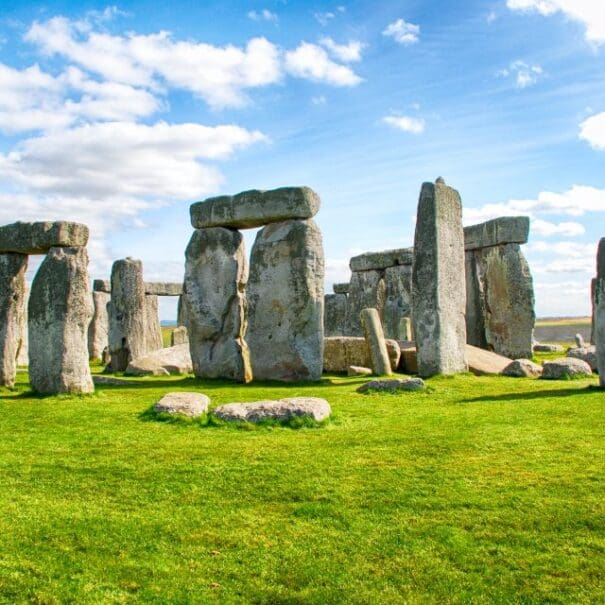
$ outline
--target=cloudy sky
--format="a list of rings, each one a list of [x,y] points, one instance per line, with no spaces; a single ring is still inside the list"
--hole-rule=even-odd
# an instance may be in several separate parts
[[[113,259],[129,256],[143,259],[147,279],[180,280],[183,273],[183,252],[190,236],[189,203],[216,194],[300,184],[312,186],[323,199],[318,221],[322,229],[327,260],[327,291],[334,281],[348,281],[348,258],[361,252],[412,245],[416,204],[421,183],[441,175],[462,194],[466,225],[507,214],[527,214],[532,220],[530,243],[524,247],[534,275],[539,316],[581,315],[589,312],[588,283],[594,271],[596,241],[605,234],[605,3],[601,0],[410,0],[377,2],[241,1],[174,2],[126,1],[116,6],[96,2],[0,0],[0,224],[21,220],[68,219],[91,225],[91,276],[107,278]],[[164,304],[162,315],[169,318],[175,308]]]

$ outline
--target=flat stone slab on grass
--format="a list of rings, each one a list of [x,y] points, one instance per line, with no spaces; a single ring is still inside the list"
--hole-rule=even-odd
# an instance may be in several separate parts
[[[569,349],[567,353],[567,357],[573,358],[580,359],[586,362],[591,368],[593,372],[598,372],[598,362],[596,349],[596,345],[587,345],[583,347],[576,347]]]
[[[347,376],[357,376],[370,375],[373,373],[371,369],[366,367],[352,365],[347,368]]]
[[[543,367],[527,359],[518,359],[513,361],[502,370],[502,375],[512,377],[538,377],[542,375]]]
[[[185,343],[171,347],[159,349],[131,362],[124,373],[128,375],[140,376],[149,375],[185,374],[193,372],[191,357],[189,349],[189,344]]]
[[[89,228],[83,224],[65,221],[58,221],[54,222],[18,222],[0,227],[0,252],[13,252],[31,255],[47,253],[52,247],[83,247],[87,245],[89,234]]]
[[[154,411],[159,413],[178,414],[190,417],[197,417],[207,413],[210,399],[206,394],[191,392],[172,392],[163,396],[154,406]]]
[[[331,407],[325,399],[310,397],[296,397],[277,400],[266,400],[249,403],[232,403],[219,406],[213,411],[214,415],[226,421],[242,421],[254,423],[270,420],[284,421],[296,417],[309,417],[316,421],[321,421],[329,417],[331,413]]]
[[[556,344],[538,343],[533,345],[533,352],[552,353],[559,352],[563,352],[564,350],[563,346]]]
[[[342,373],[347,372],[350,366],[357,366],[366,367],[371,366],[370,353],[364,337],[328,337],[324,338],[324,355],[323,370],[327,373]],[[392,369],[394,370],[398,367],[401,353],[398,343],[394,340],[386,339],[386,345]]]
[[[586,376],[592,376],[592,369],[586,362],[576,358],[566,357],[544,362],[542,378],[554,380]]]
[[[373,380],[363,385],[356,390],[360,393],[364,393],[373,391],[384,392],[388,392],[413,391],[422,390],[427,387],[421,378],[411,378],[409,379],[395,379]]]

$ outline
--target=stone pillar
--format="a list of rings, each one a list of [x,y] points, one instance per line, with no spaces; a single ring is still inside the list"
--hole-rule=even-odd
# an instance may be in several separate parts
[[[147,341],[146,347],[148,352],[156,351],[163,348],[163,343],[161,327],[159,317],[159,304],[157,295],[151,295],[147,294],[145,298],[145,317],[146,319],[145,334]]]
[[[438,374],[450,374],[467,371],[466,346],[465,310],[466,303],[465,286],[464,236],[462,225],[462,209],[460,197],[457,191],[445,185],[441,178],[435,184],[423,183],[418,208],[415,236],[413,275],[413,320],[417,350],[419,376],[426,377]]]
[[[103,356],[103,352],[108,345],[109,319],[108,320],[107,306],[110,300],[110,294],[100,291],[93,291],[92,295],[93,299],[93,316],[88,329],[88,342],[89,358],[92,360],[101,360]]]
[[[111,356],[110,369],[114,371],[124,371],[130,362],[145,355],[148,351],[148,340],[146,334],[146,297],[142,261],[130,258],[114,261],[111,276],[111,299],[108,306],[109,314],[109,352]]]
[[[24,297],[23,311],[21,320],[18,352],[17,359],[17,366],[25,367],[29,365],[29,346],[28,323],[28,312],[29,290],[26,286]]]
[[[175,346],[188,343],[189,341],[187,330],[186,326],[178,326],[171,332],[171,346]]]
[[[87,270],[88,256],[85,247],[54,247],[49,250],[32,283],[29,304],[29,370],[31,387],[34,391],[46,394],[69,393],[91,393],[94,389],[88,362],[87,332],[92,314],[91,297]]]
[[[605,279],[605,237],[600,239],[597,250],[596,261],[596,277],[591,282],[591,295],[592,311],[591,334],[591,344],[596,344],[596,315],[595,317],[596,309],[596,293],[597,283],[599,279]]]
[[[25,319],[25,273],[27,269],[28,259],[27,255],[16,253],[1,253],[0,258],[0,386],[13,387],[16,375],[17,359],[19,352],[22,330]]]
[[[312,381],[320,380],[323,366],[324,258],[321,232],[312,219],[277,222],[264,227],[257,235],[251,254],[250,278],[248,286],[249,316],[248,330],[246,339],[250,348],[254,379],[289,381],[307,380]]]
[[[360,313],[365,308],[374,308],[378,310],[379,315],[382,315],[385,302],[385,298],[386,286],[383,277],[383,272],[375,269],[361,271],[353,271],[352,273],[347,304],[347,315],[346,336],[363,336],[363,330],[360,319]]]
[[[386,338],[397,340],[407,340],[407,321],[411,316],[412,276],[412,264],[408,265],[398,265],[386,268],[384,273],[385,293],[384,307],[382,316],[384,328],[384,333]]]
[[[378,375],[390,375],[392,371],[389,357],[382,326],[379,315],[376,309],[362,309],[360,320],[364,329],[364,335],[369,352],[372,365],[373,372]]]
[[[324,312],[324,333],[326,337],[331,336],[341,336],[345,335],[347,314],[347,296],[344,294],[326,294],[324,298],[325,307]]]
[[[600,384],[601,388],[605,388],[605,276],[597,280],[595,291],[595,334],[597,358],[597,362]]]
[[[246,326],[245,314],[246,308],[245,286],[247,278],[246,258],[243,237],[239,231],[220,227],[195,229],[186,251],[185,286],[182,301],[182,312],[186,321],[194,374],[203,378],[226,378],[246,383],[252,379],[248,347],[244,338]]]

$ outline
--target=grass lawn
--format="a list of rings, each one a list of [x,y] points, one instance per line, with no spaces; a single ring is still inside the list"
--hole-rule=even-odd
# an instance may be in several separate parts
[[[592,388],[597,379],[558,382],[464,375],[430,380],[430,392],[395,395],[357,395],[362,378],[327,377],[320,385],[239,385],[188,378],[141,378],[132,386],[99,386],[94,396],[37,398],[30,394],[22,373],[16,391],[0,390],[0,603],[265,603],[269,604],[538,603],[605,603],[605,392]],[[334,418],[326,427],[297,429],[261,427],[254,430],[152,421],[143,413],[169,390],[202,390],[215,404],[309,394],[324,397],[332,404]]]

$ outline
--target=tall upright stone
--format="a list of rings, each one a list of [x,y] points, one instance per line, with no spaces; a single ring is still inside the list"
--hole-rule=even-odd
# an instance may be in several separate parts
[[[597,280],[595,291],[595,335],[597,358],[597,363],[599,376],[600,386],[605,389],[605,277],[602,277]]]
[[[88,257],[85,247],[54,247],[49,250],[32,283],[29,304],[29,345],[30,361],[29,366],[30,382],[34,391],[46,394],[69,393],[89,393],[94,390],[88,360],[87,332],[92,313],[91,297],[88,274]]]
[[[248,347],[244,338],[246,327],[246,303],[245,288],[247,277],[246,258],[243,237],[239,231],[220,227],[195,229],[186,251],[185,281],[181,315],[186,322],[194,374],[200,378],[227,378],[247,383],[252,377]]]
[[[23,313],[21,319],[19,342],[17,360],[17,366],[22,366],[24,367],[29,365],[29,346],[28,323],[28,312],[29,290],[26,286],[23,307]]]
[[[110,294],[102,291],[93,291],[92,295],[93,299],[93,315],[88,330],[88,338],[89,358],[92,360],[101,360],[103,356],[103,352],[108,346],[109,321],[107,310],[107,306],[110,300]]]
[[[142,261],[130,258],[115,261],[112,268],[111,279],[111,299],[108,306],[109,322],[109,352],[111,356],[110,367],[112,371],[124,371],[131,361],[145,355],[148,351],[148,339],[146,334],[147,320],[146,316],[147,307]]]
[[[145,322],[146,320],[145,334],[147,341],[146,347],[148,352],[156,351],[163,348],[163,342],[159,314],[159,307],[158,296],[147,294],[145,298]]]
[[[324,322],[324,332],[325,336],[343,336],[346,330],[347,310],[347,298],[346,294],[325,294]]]
[[[420,376],[425,377],[437,374],[450,374],[467,371],[465,313],[466,300],[464,274],[465,270],[461,199],[457,191],[447,186],[441,178],[434,184],[426,182],[422,185],[418,207],[415,235],[414,258],[412,279],[413,319],[417,350],[418,369]]]
[[[409,333],[408,324],[411,316],[412,296],[412,264],[398,265],[386,268],[384,273],[385,293],[384,306],[382,316],[385,338],[397,340],[407,340]]]
[[[15,253],[1,253],[0,258],[0,386],[13,387],[16,375],[17,359],[19,352],[23,323],[25,319],[25,273],[27,269],[28,259],[26,255]]]
[[[320,380],[323,366],[324,258],[321,231],[312,219],[300,220],[295,219],[268,225],[257,234],[251,255],[250,277],[247,291],[249,304],[249,321],[246,339],[250,348],[254,379],[289,381],[306,380],[311,381]]]
[[[591,338],[591,343],[596,345],[596,293],[598,281],[600,279],[605,279],[605,236],[599,240],[596,258],[596,277],[591,282],[591,301],[592,305]]]

